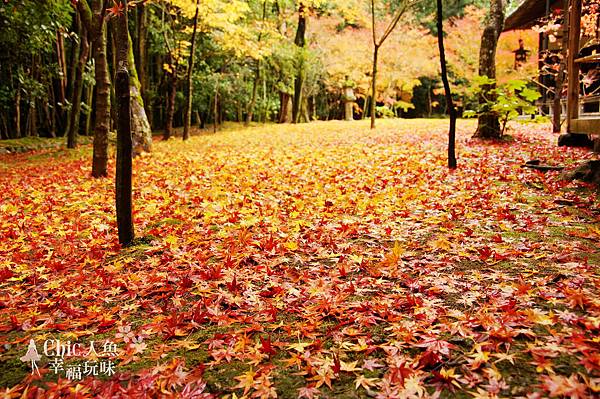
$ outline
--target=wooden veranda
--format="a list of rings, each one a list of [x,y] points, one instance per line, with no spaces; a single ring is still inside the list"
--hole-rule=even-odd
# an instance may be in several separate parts
[[[566,113],[567,132],[573,134],[600,135],[600,95],[581,96],[580,89],[581,85],[580,72],[581,67],[587,69],[595,65],[600,66],[600,51],[593,50],[590,54],[580,56],[582,42],[581,29],[583,0],[568,0],[569,8],[566,14],[567,20],[563,27],[563,34],[567,35],[567,57],[566,64],[567,86],[566,98],[567,102]],[[506,19],[504,31],[531,28],[542,18],[550,15],[552,9],[562,8],[566,0],[526,0]],[[600,140],[596,139],[595,146],[596,151],[600,150]]]

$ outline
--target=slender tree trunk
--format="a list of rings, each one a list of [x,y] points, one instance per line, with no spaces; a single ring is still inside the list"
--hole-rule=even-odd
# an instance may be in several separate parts
[[[71,100],[73,97],[74,82],[76,73],[79,56],[80,47],[80,43],[78,43],[74,40],[70,40],[72,41],[69,62],[69,67],[66,92],[67,99]],[[81,32],[81,28],[82,22],[80,17],[79,12],[76,12],[73,22],[73,28],[72,28],[74,32]],[[69,119],[67,114],[67,124]],[[68,127],[64,130],[68,131]]]
[[[581,17],[583,2],[582,0],[571,0],[570,5],[569,17],[568,58],[567,62],[568,80],[567,105],[567,133],[573,133],[573,121],[579,117],[579,106],[580,84],[579,69],[575,62],[580,47],[581,33]]]
[[[67,137],[67,147],[72,149],[77,147],[77,138],[79,131],[80,112],[83,89],[83,75],[89,52],[89,46],[87,38],[87,30],[83,24],[80,24],[80,30],[79,34],[80,38],[80,44],[79,57],[73,84],[73,93],[71,109],[69,116],[68,129],[66,133]]]
[[[92,177],[107,177],[108,150],[108,135],[111,117],[110,112],[110,83],[106,52],[106,45],[107,41],[106,34],[106,23],[102,23],[99,36],[94,40],[95,74],[96,86],[95,121],[93,151]]]
[[[54,101],[54,105],[51,107],[48,100],[44,102],[44,113],[46,117],[46,122],[49,128],[50,137],[56,138],[57,126],[57,111],[56,100]],[[49,84],[48,89],[48,99],[53,99],[57,98],[54,92],[54,86]]]
[[[371,93],[372,95],[370,105],[370,111],[371,123],[370,125],[371,129],[375,129],[376,111],[376,104],[377,94],[376,90],[377,78],[378,66],[377,68],[378,62],[378,58],[379,46],[375,43],[373,55],[372,76]]]
[[[189,138],[190,132],[193,98],[192,100],[193,92],[193,84],[192,79],[194,66],[196,37],[197,32],[199,9],[199,0],[196,0],[196,7],[194,19],[193,30],[191,40],[190,52],[187,72],[186,93],[186,103],[184,121],[183,140],[187,140]]]
[[[245,124],[247,126],[252,122],[254,110],[256,104],[258,92],[258,86],[260,82],[260,60],[256,60],[255,74],[253,83],[252,94],[251,100],[249,105],[246,117]]]
[[[268,110],[267,91],[267,84],[266,79],[263,79],[263,94],[262,99],[263,97],[262,106],[263,104],[262,111],[262,123],[266,123]]]
[[[131,98],[128,66],[131,50],[127,18],[127,0],[123,0],[124,10],[118,17],[116,22],[117,54],[116,77],[115,91],[117,100],[117,150],[116,173],[116,212],[119,241],[123,246],[128,246],[133,242],[134,236],[132,213],[132,161],[133,149],[131,125]]]
[[[0,139],[5,140],[5,139],[9,139],[10,137],[8,133],[8,126],[7,122],[6,117],[4,114],[0,114],[0,119],[2,122],[2,129],[0,129]]]
[[[254,111],[255,106],[256,106],[258,86],[260,82],[260,59],[256,59],[255,74],[253,83],[252,96],[251,101],[248,107],[246,119],[245,124],[247,126],[252,122]],[[267,7],[267,1],[263,1],[262,20],[263,25],[266,19]],[[258,36],[258,43],[260,43],[262,38],[262,29]]]
[[[173,72],[168,74],[168,90],[167,101],[166,118],[165,129],[163,135],[163,140],[168,140],[173,134],[173,126],[175,110],[176,92],[177,79],[176,77],[177,73],[173,68]]]
[[[195,123],[198,128],[202,128],[202,124],[203,125],[201,116],[198,110],[194,110]]]
[[[21,89],[20,84],[17,83],[15,93],[14,111],[15,129],[14,138],[18,138],[22,137],[21,126]]]
[[[430,82],[427,86],[427,114],[428,118],[431,118],[432,114],[432,99],[431,94],[432,89],[431,84]]]
[[[564,0],[563,5],[563,22],[562,29],[563,33],[562,42],[561,59],[558,74],[556,78],[555,93],[553,101],[553,133],[560,133],[562,129],[561,119],[562,111],[561,99],[566,67],[566,63],[568,43],[568,30],[569,8],[569,0]]]
[[[301,106],[303,99],[302,93],[304,82],[304,77],[305,73],[304,68],[304,59],[303,61],[304,54],[302,53],[298,64],[294,81],[294,95],[292,107],[292,118],[293,123],[298,123],[301,115]],[[306,18],[306,10],[304,4],[300,2],[298,13],[299,14],[298,25],[294,42],[297,47],[301,49],[305,48],[305,39],[307,19]]]
[[[37,120],[38,117],[36,103],[35,99],[31,99],[29,104],[27,121],[28,121],[27,125],[26,134],[27,137],[38,137]]]
[[[93,110],[93,98],[94,90],[93,85],[89,84],[86,87],[86,98],[85,102],[87,106],[85,116],[85,122],[83,134],[87,136],[91,135],[92,118]]]
[[[151,130],[152,122],[152,107],[148,90],[149,75],[147,46],[148,32],[148,12],[145,3],[137,4],[138,18],[138,26],[137,61],[138,61],[136,70],[138,75],[141,93],[148,122]]]
[[[377,40],[376,28],[375,1],[371,0],[371,20],[372,40],[374,48],[373,57],[372,82],[372,94],[370,110],[371,110],[371,129],[375,129],[375,109],[377,96],[376,89],[377,65],[379,49],[394,30],[402,17],[412,3],[408,1],[402,2],[400,9],[396,11],[395,15],[380,38]]]
[[[115,88],[117,59],[117,45],[113,27],[114,23],[114,19],[110,18],[107,23],[107,54],[109,73],[111,83],[110,90],[110,113],[111,115],[109,131],[116,131],[117,117],[117,113]]]
[[[59,78],[59,101],[64,104],[66,97],[67,74],[66,55],[62,30],[56,31],[56,46],[58,66],[61,72],[61,76]]]
[[[215,89],[213,105],[214,106],[213,113],[214,124],[213,125],[213,133],[216,133],[219,122],[219,112],[218,114],[219,106],[218,85]]]
[[[479,76],[486,76],[491,79],[496,79],[496,51],[499,37],[502,31],[504,23],[504,0],[491,0],[490,5],[490,10],[482,36],[481,41],[479,64]],[[495,113],[490,110],[486,109],[486,99],[492,101],[496,98],[491,92],[497,86],[494,84],[483,86],[483,91],[479,101],[484,108],[484,112],[478,117],[478,127],[474,137],[488,139],[496,139],[501,137],[501,129],[498,117]]]
[[[448,167],[451,169],[456,169],[457,163],[455,152],[456,121],[457,117],[457,113],[454,104],[451,90],[448,78],[446,58],[444,44],[443,17],[443,9],[442,0],[437,0],[437,26],[438,42],[440,58],[441,74],[445,92],[446,100],[450,117],[448,152]]]

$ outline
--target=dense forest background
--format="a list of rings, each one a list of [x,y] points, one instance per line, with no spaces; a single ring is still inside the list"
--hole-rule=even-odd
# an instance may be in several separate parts
[[[142,131],[137,147],[147,146],[149,131],[164,131],[165,138],[171,137],[173,128],[185,125],[187,98],[191,99],[189,120],[202,128],[228,121],[280,122],[343,119],[345,89],[352,88],[356,97],[354,118],[369,117],[372,48],[370,3],[363,1],[318,0],[297,2],[287,0],[209,1],[171,0],[167,1],[130,1],[129,26],[132,72],[132,93],[139,107],[134,107],[134,130]],[[100,0],[9,0],[0,5],[0,138],[6,139],[30,136],[56,137],[71,136],[71,147],[76,144],[77,135],[91,135],[105,112],[111,112],[104,130],[113,131],[115,122],[115,99],[113,83],[115,77],[116,45],[113,15],[119,12],[119,3]],[[378,116],[429,117],[443,114],[446,108],[439,72],[433,6],[424,2],[409,11],[382,50],[377,83],[376,110]],[[487,6],[485,1],[448,1],[446,35],[450,76],[459,111],[477,100],[471,89],[477,68],[480,35]],[[537,48],[537,34],[532,31],[503,34],[498,51],[499,79],[535,76],[536,56],[519,71],[513,69],[513,51],[522,37],[528,50]],[[383,31],[393,15],[396,2],[378,2],[376,30]],[[292,102],[299,77],[301,98],[296,105]],[[300,33],[304,36],[304,45],[297,45]]]

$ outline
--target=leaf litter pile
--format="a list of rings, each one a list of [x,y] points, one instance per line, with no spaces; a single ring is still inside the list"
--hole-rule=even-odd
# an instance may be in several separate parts
[[[446,121],[383,121],[374,133],[363,123],[326,122],[294,126],[268,126],[195,137],[188,142],[173,141],[156,143],[154,153],[134,161],[136,246],[119,249],[115,228],[113,179],[90,179],[90,148],[76,152],[54,151],[0,157],[0,383],[4,397],[357,398],[494,397],[595,397],[600,391],[599,211],[597,193],[582,184],[560,181],[556,172],[545,173],[519,168],[527,160],[538,159],[546,164],[565,165],[592,157],[586,150],[558,148],[545,127],[517,126],[513,143],[489,144],[471,140],[472,122],[459,123],[459,170],[452,172],[445,167]],[[57,341],[81,344],[115,342],[114,373],[88,373],[81,357],[64,355],[60,371],[43,352],[42,343]],[[39,375],[20,359],[32,338],[40,351]],[[84,368],[81,374],[64,374],[70,363]]]

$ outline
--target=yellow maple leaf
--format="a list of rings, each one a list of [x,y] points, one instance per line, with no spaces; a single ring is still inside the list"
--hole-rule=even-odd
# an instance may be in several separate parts
[[[287,348],[295,350],[299,352],[304,352],[305,348],[311,345],[312,345],[312,343],[300,342],[299,343],[293,344],[288,345]]]
[[[293,251],[297,250],[298,248],[299,247],[297,242],[293,241],[287,241],[284,245],[288,250]]]
[[[234,378],[240,382],[233,388],[236,389],[243,389],[243,396],[245,396],[252,388],[254,384],[255,378],[257,373],[251,368],[246,372]]]
[[[445,237],[439,237],[438,239],[430,243],[430,246],[435,250],[441,250],[448,251],[451,249],[452,245]]]

